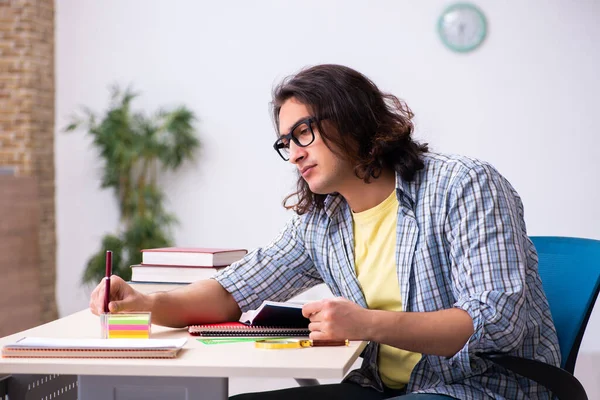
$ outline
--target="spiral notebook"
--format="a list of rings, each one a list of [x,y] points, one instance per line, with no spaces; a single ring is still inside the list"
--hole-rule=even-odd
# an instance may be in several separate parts
[[[187,338],[173,339],[90,339],[25,337],[15,342],[2,347],[2,357],[11,358],[172,358],[176,356],[186,343]]]
[[[210,324],[192,325],[188,327],[189,333],[196,336],[217,337],[221,337],[228,336],[232,337],[243,336],[249,336],[263,337],[272,336],[276,337],[283,336],[308,336],[310,332],[308,328],[309,320],[302,315],[302,304],[267,301],[264,301],[258,309],[248,311],[242,315],[239,321],[222,323]]]
[[[213,337],[237,337],[241,336],[256,337],[277,337],[300,336],[308,336],[310,332],[308,328],[295,328],[279,326],[253,326],[244,324],[240,322],[227,322],[225,323],[208,324],[198,325],[193,325],[188,327],[188,332],[194,336]]]

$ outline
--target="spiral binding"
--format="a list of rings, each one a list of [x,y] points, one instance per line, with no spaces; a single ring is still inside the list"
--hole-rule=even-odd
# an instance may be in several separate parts
[[[189,333],[195,336],[217,337],[230,336],[309,336],[310,332],[308,328],[285,328],[273,326],[262,326],[258,327],[248,326],[226,326],[214,327],[203,325],[191,325],[188,330]]]
[[[169,349],[165,350],[153,349],[149,350],[139,349],[121,349],[117,350],[111,349],[66,349],[30,348],[26,349],[18,348],[10,348],[4,347],[2,350],[2,357],[5,358],[174,358],[177,354],[179,349]]]

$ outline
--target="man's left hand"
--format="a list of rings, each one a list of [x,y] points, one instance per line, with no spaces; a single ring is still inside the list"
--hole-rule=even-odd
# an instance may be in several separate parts
[[[310,332],[310,339],[315,340],[365,340],[364,334],[368,325],[368,319],[369,315],[368,310],[351,301],[341,297],[326,299],[305,304],[302,309],[303,315],[311,321],[309,325]]]

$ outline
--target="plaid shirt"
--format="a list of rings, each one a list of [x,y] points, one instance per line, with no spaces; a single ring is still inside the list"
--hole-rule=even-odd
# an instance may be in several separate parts
[[[526,233],[521,200],[510,184],[489,164],[464,157],[428,153],[423,156],[425,168],[417,172],[414,181],[406,182],[396,175],[396,191],[399,204],[396,249],[397,271],[404,312],[429,312],[456,307],[467,311],[473,320],[474,333],[462,349],[451,358],[425,354],[414,368],[406,392],[446,394],[460,399],[550,399],[549,391],[534,383],[476,356],[476,352],[502,352],[537,360],[559,366],[560,360],[558,340],[537,268],[537,253]],[[284,301],[323,281],[336,296],[342,296],[362,306],[367,307],[355,273],[351,210],[341,195],[329,195],[323,209],[294,216],[275,240],[265,247],[254,250],[243,259],[222,271],[215,277],[233,296],[243,311],[256,308],[266,299]],[[345,379],[382,391],[383,386],[377,367],[378,343],[371,342],[364,351],[362,368],[350,372]]]

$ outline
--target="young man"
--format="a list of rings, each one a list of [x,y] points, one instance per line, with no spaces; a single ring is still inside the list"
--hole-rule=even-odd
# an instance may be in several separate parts
[[[520,198],[508,182],[490,165],[470,158],[429,153],[427,146],[412,141],[412,113],[405,104],[392,95],[382,93],[375,84],[357,71],[338,65],[317,65],[285,80],[273,93],[273,115],[279,134],[274,146],[279,155],[299,168],[298,191],[286,200],[295,198],[293,218],[271,244],[255,250],[213,278],[172,292],[142,295],[113,275],[110,311],[150,310],[156,324],[179,327],[194,323],[238,320],[241,311],[258,307],[263,300],[285,300],[323,281],[337,297],[304,305],[303,314],[310,318],[311,339],[352,339],[369,341],[361,369],[351,372],[342,384],[294,388],[281,391],[244,395],[239,398],[337,398],[380,399],[398,396],[402,399],[549,399],[549,393],[543,388],[476,356],[480,352],[503,352],[559,365],[558,341],[539,276],[535,249],[527,236]],[[95,314],[102,310],[102,283],[91,295],[90,307]]]

